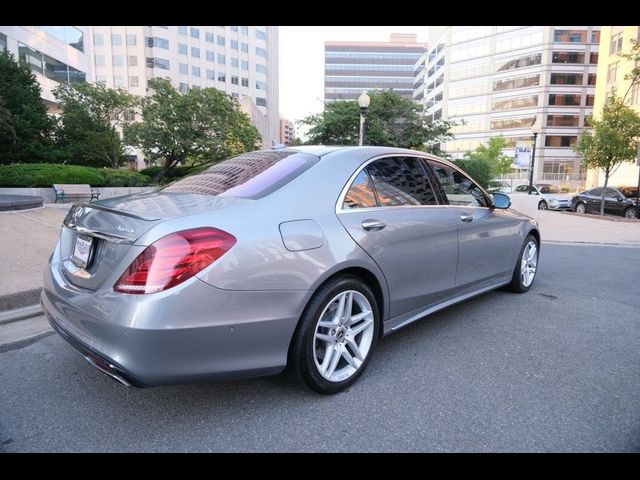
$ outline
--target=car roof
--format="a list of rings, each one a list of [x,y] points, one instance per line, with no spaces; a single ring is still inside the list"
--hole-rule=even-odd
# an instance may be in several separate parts
[[[373,156],[388,153],[394,153],[417,154],[436,158],[428,153],[415,150],[394,147],[384,146],[352,146],[330,145],[305,145],[301,146],[282,147],[282,150],[295,151],[311,154],[320,157],[324,156],[330,153],[341,151],[347,151],[370,152]]]

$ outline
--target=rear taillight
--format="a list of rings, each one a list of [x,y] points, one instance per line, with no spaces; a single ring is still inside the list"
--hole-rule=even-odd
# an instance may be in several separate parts
[[[227,252],[236,242],[236,238],[228,233],[221,230],[209,227],[203,227],[173,233],[159,239],[140,253],[114,285],[114,290],[121,293],[138,294],[145,294],[163,291],[179,284],[190,278],[208,266]]]

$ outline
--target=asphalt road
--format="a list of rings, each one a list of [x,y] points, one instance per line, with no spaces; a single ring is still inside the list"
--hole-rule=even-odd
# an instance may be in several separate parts
[[[365,375],[348,392],[330,397],[316,395],[298,386],[290,375],[244,381],[128,390],[102,375],[55,334],[26,347],[0,354],[0,451],[310,451],[319,452],[394,451],[549,451],[570,452],[640,451],[640,248],[543,245],[540,273],[533,288],[525,295],[497,291],[442,311],[382,340]]]

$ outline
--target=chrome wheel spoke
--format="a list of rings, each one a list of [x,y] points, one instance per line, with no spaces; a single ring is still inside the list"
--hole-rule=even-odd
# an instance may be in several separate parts
[[[347,294],[346,292],[342,294],[341,294],[338,300],[338,304],[333,320],[334,323],[337,324],[340,322],[343,317],[345,306],[347,299]]]
[[[348,350],[347,348],[343,348],[342,351],[342,356],[348,364],[354,368],[354,369],[358,369],[359,365]]]
[[[329,379],[333,374],[337,366],[342,355],[341,354],[342,346],[334,345],[331,350],[332,353],[330,357],[330,362],[329,362],[325,372]]]
[[[364,359],[360,350],[358,346],[355,341],[351,335],[349,335],[346,339],[347,344],[351,349],[353,351],[354,355],[358,360],[362,362]]]
[[[330,335],[320,333],[316,333],[315,336],[316,339],[319,340],[332,344],[335,343],[335,337]]]
[[[362,322],[349,330],[349,334],[354,337],[358,335],[358,334],[366,329],[373,324],[373,319],[371,318],[367,318]]]
[[[345,294],[345,302],[343,314],[340,318],[341,323],[345,323],[347,320],[351,318],[353,306],[353,292],[349,292]]]
[[[360,321],[360,320],[364,319],[373,313],[370,311],[364,311],[360,313],[352,316],[351,317],[349,321],[348,321],[346,325],[349,326],[353,325]]]

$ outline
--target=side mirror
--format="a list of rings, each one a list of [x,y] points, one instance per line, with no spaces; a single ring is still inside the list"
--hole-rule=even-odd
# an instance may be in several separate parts
[[[493,205],[495,208],[502,209],[507,209],[511,206],[511,201],[509,196],[505,194],[497,192],[496,192],[494,193],[493,194]]]

